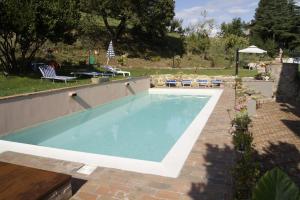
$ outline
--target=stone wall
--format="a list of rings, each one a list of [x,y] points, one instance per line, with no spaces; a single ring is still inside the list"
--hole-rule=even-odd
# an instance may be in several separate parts
[[[276,97],[278,101],[291,101],[300,100],[300,83],[298,75],[298,64],[286,63],[280,63],[276,64],[271,64],[267,69],[267,71],[271,73],[271,77],[274,78],[276,87]]]
[[[39,123],[76,112],[91,108],[111,101],[120,98],[140,92],[148,90],[150,86],[150,82],[149,78],[135,78],[137,79],[124,80],[92,85],[83,86],[79,87],[49,91],[4,98],[0,99],[0,135],[2,135]],[[76,96],[70,97],[70,93],[76,93]],[[129,82],[129,85],[125,84]]]
[[[188,75],[184,74],[173,75],[169,74],[164,74],[166,75],[153,75],[149,78],[151,78],[151,84],[155,87],[166,87],[166,80],[178,80],[177,87],[181,87],[181,85],[180,81],[183,80],[192,80],[192,87],[199,87],[199,86],[196,81],[200,79],[208,80],[209,82],[212,80],[223,80],[224,85],[228,87],[234,87],[235,81],[235,77],[233,76],[208,76],[192,74]]]

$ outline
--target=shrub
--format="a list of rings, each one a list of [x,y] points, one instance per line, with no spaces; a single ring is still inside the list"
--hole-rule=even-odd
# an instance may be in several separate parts
[[[182,61],[180,56],[178,55],[177,54],[174,58],[174,67],[176,68],[180,68],[181,62]]]
[[[250,149],[246,151],[240,156],[240,157],[238,161],[233,169],[234,185],[235,190],[234,199],[238,200],[242,200],[251,199],[251,195],[253,188],[254,188],[260,174],[259,167],[258,163],[255,162],[253,156],[253,151],[254,150]]]
[[[253,140],[252,134],[248,130],[249,124],[252,122],[246,111],[242,111],[237,114],[235,118],[232,122],[232,124],[235,128],[235,131],[233,133],[233,143],[235,148],[238,152],[237,162],[233,169],[234,186],[235,192],[234,196],[236,200],[246,199],[250,199],[252,190],[256,183],[259,176],[259,166],[254,160],[254,154],[253,156],[254,149],[252,144]]]
[[[241,111],[243,112],[239,112],[236,116],[232,122],[232,125],[238,130],[247,131],[250,123],[251,123],[251,120],[247,112],[245,111]]]
[[[240,130],[236,130],[233,134],[233,143],[236,149],[236,150],[244,152],[250,150],[252,148],[252,144],[253,138],[251,133],[247,131]]]
[[[161,59],[161,57],[159,56],[153,56],[151,59],[151,61],[155,62],[159,62]]]
[[[121,56],[117,59],[117,61],[121,66],[125,66],[127,62],[127,58],[128,56],[129,55],[125,54]]]

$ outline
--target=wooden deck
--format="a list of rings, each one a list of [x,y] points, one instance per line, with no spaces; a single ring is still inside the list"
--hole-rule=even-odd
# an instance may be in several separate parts
[[[45,199],[49,199],[60,192],[56,192],[64,188],[62,192],[64,193],[67,191],[66,188],[70,187],[71,176],[63,174],[41,170],[22,166],[7,163],[3,162],[0,162],[0,200],[30,200]],[[63,197],[66,194],[62,194]],[[71,188],[68,189],[71,191]]]

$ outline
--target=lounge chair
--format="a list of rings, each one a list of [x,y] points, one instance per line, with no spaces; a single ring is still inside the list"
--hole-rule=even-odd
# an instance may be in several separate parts
[[[94,77],[101,76],[105,77],[109,76],[113,76],[113,73],[106,73],[102,72],[90,71],[91,72],[87,71],[83,72],[85,71],[80,72],[80,71],[78,72],[71,72],[72,75],[77,76],[87,76]]]
[[[220,87],[223,83],[223,81],[221,80],[212,80],[211,82],[213,87],[214,86]]]
[[[257,66],[259,66],[255,63],[250,63],[247,65],[249,70],[253,70],[257,69]]]
[[[205,86],[203,87],[208,87],[209,85],[209,81],[206,79],[199,79],[196,81],[200,87]]]
[[[108,72],[118,75],[121,74],[125,77],[127,74],[127,76],[131,76],[131,73],[128,71],[122,71],[121,69],[110,67],[112,66],[104,66],[104,69]]]
[[[166,86],[171,87],[172,86],[176,87],[177,85],[177,81],[175,80],[167,80],[165,81],[166,85]]]
[[[40,66],[39,69],[41,72],[43,77],[40,78],[43,79],[48,79],[53,80],[54,83],[54,80],[64,81],[66,84],[68,80],[69,81],[76,79],[76,77],[62,76],[57,76],[55,71],[54,68],[48,65],[43,65],[45,66]]]
[[[183,87],[187,86],[191,87],[192,85],[192,80],[182,80],[181,83]]]

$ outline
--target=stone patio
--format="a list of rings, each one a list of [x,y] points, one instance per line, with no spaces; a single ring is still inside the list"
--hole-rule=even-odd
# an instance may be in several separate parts
[[[283,103],[277,103],[276,102],[263,104],[257,113],[257,117],[253,121],[252,133],[253,132],[255,148],[258,153],[257,158],[263,166],[264,170],[268,170],[278,166],[282,169],[300,186],[300,111],[299,107]]]
[[[0,154],[0,161],[4,161],[21,165],[29,166],[42,169],[70,174],[74,177],[88,180],[73,197],[72,200],[109,199],[119,199],[130,200],[134,199],[153,200],[166,200],[170,199],[174,200],[199,199],[203,200],[210,199],[220,199],[224,200],[231,199],[232,193],[232,186],[231,169],[234,163],[234,152],[232,142],[232,138],[229,132],[231,125],[231,119],[234,103],[234,91],[226,88],[224,92],[196,143],[192,151],[187,159],[179,177],[175,179],[157,176],[105,168],[97,168],[90,176],[85,176],[75,173],[83,164],[43,158],[9,152]]]

